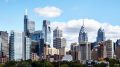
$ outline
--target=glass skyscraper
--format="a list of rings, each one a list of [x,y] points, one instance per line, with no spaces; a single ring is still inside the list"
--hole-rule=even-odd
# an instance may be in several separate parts
[[[29,60],[31,57],[31,38],[30,38],[26,36],[23,38],[25,39],[24,42],[25,43],[23,47],[24,48],[23,51],[24,49],[23,53],[24,51],[23,57],[24,55],[24,60]]]
[[[43,29],[42,27],[43,35],[44,43],[48,43],[50,47],[51,41],[51,30],[50,21],[46,20],[43,20]]]
[[[25,10],[24,21],[24,38],[23,42],[24,40],[23,44],[24,42],[23,51],[24,55],[23,53],[24,60],[26,60],[30,59],[30,55],[31,51],[30,48],[31,50],[31,34],[34,33],[35,29],[35,22],[34,21],[30,21],[28,18],[27,10]]]
[[[105,29],[99,28],[97,35],[97,42],[105,41],[105,34],[104,30]]]
[[[36,43],[31,45],[35,46],[35,49],[32,51],[35,51],[39,56],[43,53],[44,43],[43,33],[41,29],[40,31],[36,31],[32,34],[31,38],[33,43]]]
[[[23,33],[21,32],[17,32],[11,31],[10,37],[9,48],[9,59],[12,60],[18,61],[22,59],[23,59]]]
[[[86,33],[84,25],[83,25],[80,30],[78,40],[79,44],[81,42],[87,42],[88,40],[87,33]]]
[[[24,21],[24,28],[25,36],[26,36],[30,37],[31,33],[34,33],[35,29],[35,22],[33,21],[31,21],[28,19],[27,10],[25,10]]]
[[[90,50],[91,47],[88,43],[88,38],[87,33],[84,26],[84,22],[83,20],[83,25],[82,25],[80,30],[78,39],[79,47],[79,51],[78,55],[79,55],[78,59],[82,62],[84,63],[85,61],[90,59],[91,56],[90,55],[91,53],[90,52],[91,48]]]

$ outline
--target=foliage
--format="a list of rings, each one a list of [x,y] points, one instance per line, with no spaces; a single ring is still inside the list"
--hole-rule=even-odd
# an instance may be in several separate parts
[[[68,65],[67,64],[63,64],[59,67],[68,67]]]
[[[11,61],[4,64],[0,64],[0,67],[58,67],[59,63],[60,65],[60,67],[85,67],[88,66],[79,62],[81,61],[76,61],[72,62],[74,61],[68,62],[68,61],[54,62],[49,62],[44,60],[40,61],[33,61],[29,60],[25,61],[22,60],[18,62],[14,61]],[[120,67],[120,63],[119,60],[112,59],[108,58],[105,58],[104,61],[109,62],[109,64],[110,66],[108,67]],[[94,66],[92,67],[106,67],[106,65],[103,61],[102,63],[90,63]]]

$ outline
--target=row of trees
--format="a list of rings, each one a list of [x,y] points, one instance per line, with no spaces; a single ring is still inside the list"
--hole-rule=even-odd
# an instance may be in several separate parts
[[[29,61],[18,61],[20,62],[12,61],[8,62],[4,64],[0,64],[0,67],[59,67],[59,62],[49,62],[44,60],[40,61],[33,61],[27,60]],[[87,67],[87,65],[83,64],[82,65],[79,61],[71,62],[63,61],[61,62],[60,63],[60,67]],[[106,58],[104,60],[109,62],[110,67],[120,67],[120,62],[118,60]],[[98,64],[92,63],[92,67],[105,67],[107,66],[103,63],[100,63]]]

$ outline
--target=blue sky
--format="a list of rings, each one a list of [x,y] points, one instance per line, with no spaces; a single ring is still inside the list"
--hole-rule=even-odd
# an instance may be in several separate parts
[[[0,30],[9,30],[7,31],[14,30],[18,30],[23,31],[23,20],[24,10],[27,9],[28,9],[28,14],[30,19],[36,22],[36,28],[37,30],[41,29],[42,24],[42,20],[45,19],[47,19],[51,21],[51,22],[54,21],[65,22],[69,20],[76,19],[87,18],[94,19],[101,22],[108,22],[113,25],[120,25],[120,1],[118,0],[98,0],[100,1],[96,0],[0,0]],[[52,18],[48,18],[37,15],[34,10],[36,8],[42,8],[47,6],[53,6],[58,8],[62,10],[62,12],[61,16]]]

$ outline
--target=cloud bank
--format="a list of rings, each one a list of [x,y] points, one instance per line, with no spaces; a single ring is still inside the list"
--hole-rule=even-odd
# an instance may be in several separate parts
[[[70,20],[66,22],[56,22],[58,21],[52,22],[52,26],[54,30],[57,25],[62,31],[63,29],[63,35],[67,40],[68,46],[70,46],[70,44],[74,42],[78,42],[78,37],[80,29],[83,24],[83,20],[84,20],[84,25],[88,34],[88,41],[91,42],[95,42],[96,41],[97,33],[98,29],[101,27],[105,30],[105,34],[106,40],[109,39],[114,40],[112,41],[117,41],[115,40],[120,38],[120,26],[114,26],[109,23],[105,22],[100,22],[96,20],[92,19],[78,19],[76,20]]]
[[[51,18],[60,16],[62,14],[62,10],[59,8],[52,6],[46,6],[48,7],[39,8],[35,8],[34,11],[40,16],[47,17]]]

